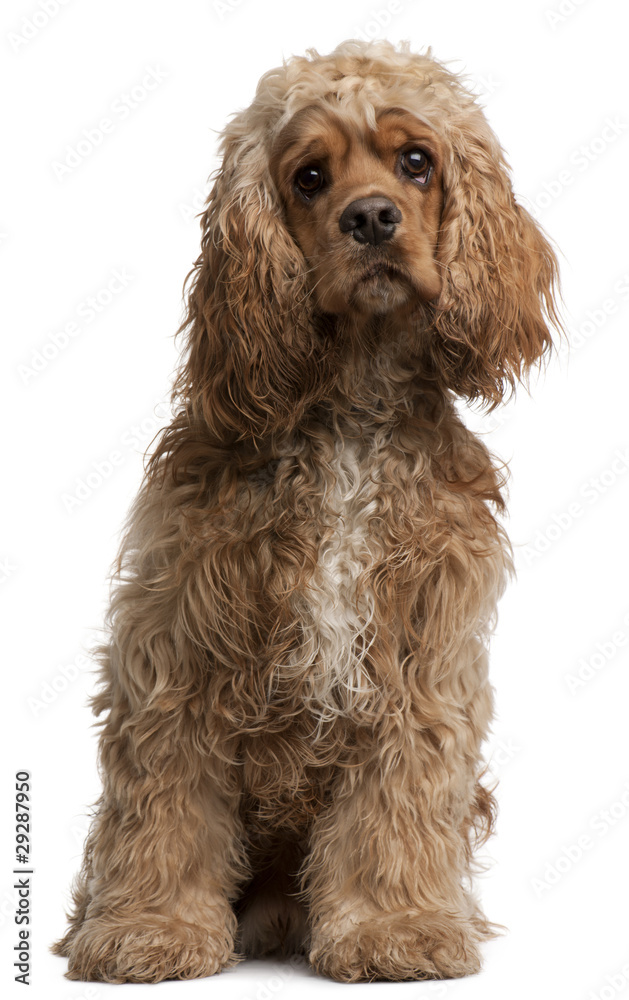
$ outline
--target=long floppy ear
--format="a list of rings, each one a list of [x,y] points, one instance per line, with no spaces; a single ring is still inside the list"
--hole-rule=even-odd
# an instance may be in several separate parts
[[[444,166],[444,200],[438,254],[442,268],[443,288],[435,312],[435,336],[430,346],[437,372],[447,385],[459,394],[496,405],[504,395],[551,346],[550,327],[560,328],[554,297],[558,266],[552,247],[528,212],[516,203],[501,148],[478,107],[472,105],[461,124],[453,123],[450,133],[451,156]]]
[[[206,431],[220,444],[247,438],[257,441],[295,423],[308,405],[320,395],[327,371],[326,337],[313,317],[303,255],[282,223],[282,214],[268,169],[264,131],[254,128],[243,113],[232,122],[223,139],[223,160],[202,219],[202,252],[189,277],[188,312],[180,331],[186,338],[185,359],[174,390],[195,420],[203,420]]]

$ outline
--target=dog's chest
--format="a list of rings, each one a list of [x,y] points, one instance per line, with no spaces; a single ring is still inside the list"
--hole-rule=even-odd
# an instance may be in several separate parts
[[[273,663],[266,717],[246,744],[244,777],[245,787],[257,805],[252,807],[259,825],[297,825],[320,810],[336,766],[347,758],[351,722],[374,696],[368,665],[369,648],[374,638],[374,608],[369,580],[377,550],[370,528],[377,490],[364,457],[364,445],[338,441],[332,459],[323,464],[317,474],[317,504],[320,534],[313,571],[292,590],[290,614],[292,639],[287,655]]]
[[[314,569],[295,591],[293,601],[296,640],[286,662],[278,666],[279,672],[318,724],[338,718],[356,715],[372,690],[367,664],[369,649],[374,637],[374,609],[370,578],[378,550],[371,523],[376,503],[377,487],[365,455],[364,442],[338,440],[333,456],[322,471],[319,492],[321,534],[317,549]]]

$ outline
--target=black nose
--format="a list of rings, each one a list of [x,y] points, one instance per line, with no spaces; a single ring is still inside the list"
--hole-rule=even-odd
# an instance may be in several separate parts
[[[376,245],[393,237],[396,226],[401,220],[402,216],[400,211],[393,202],[385,197],[370,197],[352,201],[344,210],[339,219],[339,226],[342,232],[352,232],[354,239],[361,243]]]

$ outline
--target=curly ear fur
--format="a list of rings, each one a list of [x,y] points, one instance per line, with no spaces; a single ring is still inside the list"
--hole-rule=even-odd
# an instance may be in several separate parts
[[[495,406],[515,383],[551,346],[549,325],[560,327],[554,304],[554,290],[557,279],[557,260],[549,243],[529,213],[516,203],[500,146],[477,106],[468,106],[464,123],[450,126],[451,155],[444,171],[444,202],[438,254],[443,268],[443,288],[437,304],[434,323],[437,336],[430,349],[438,376],[450,388],[471,399],[481,398]]]
[[[320,395],[326,378],[328,346],[325,331],[312,315],[305,260],[281,220],[281,213],[268,171],[262,136],[253,131],[241,115],[230,127],[223,141],[224,158],[202,220],[202,252],[187,280],[193,279],[189,292],[187,314],[180,330],[187,338],[184,363],[175,386],[175,396],[185,401],[189,417],[200,421],[216,442],[226,443],[245,439],[256,440],[295,424],[308,406]]]

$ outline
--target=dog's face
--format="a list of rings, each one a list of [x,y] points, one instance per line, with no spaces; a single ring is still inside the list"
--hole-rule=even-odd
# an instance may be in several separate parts
[[[327,314],[386,314],[437,298],[442,288],[436,252],[442,205],[442,153],[440,140],[431,129],[405,110],[394,108],[379,111],[373,128],[357,114],[335,112],[315,106],[299,111],[277,137],[270,163],[272,175],[282,199],[289,231],[303,253],[310,271],[311,285],[317,306]]]

